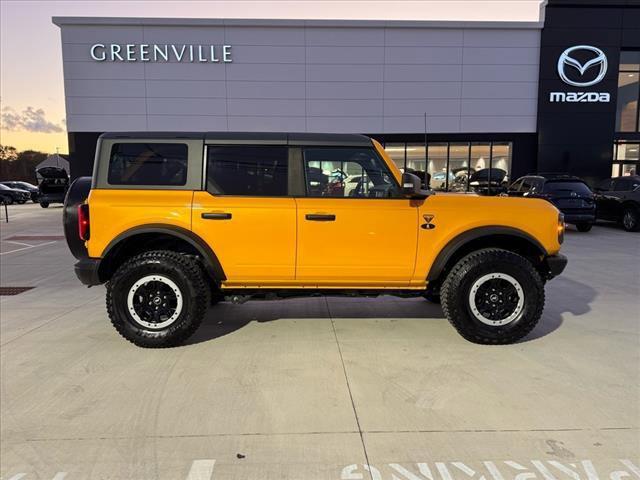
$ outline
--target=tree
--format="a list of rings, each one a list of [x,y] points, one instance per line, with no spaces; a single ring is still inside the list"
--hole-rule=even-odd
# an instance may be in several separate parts
[[[16,147],[8,146],[4,146],[0,144],[0,161],[12,161],[16,160],[17,156],[17,152],[15,148]]]
[[[36,181],[35,168],[37,165],[48,157],[47,153],[31,150],[19,152],[13,147],[0,145],[0,180],[19,180],[33,183]]]

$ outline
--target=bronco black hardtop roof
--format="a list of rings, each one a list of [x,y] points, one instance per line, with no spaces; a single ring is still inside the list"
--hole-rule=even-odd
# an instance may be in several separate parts
[[[226,144],[295,145],[303,146],[308,145],[341,146],[371,146],[371,139],[363,135],[355,134],[319,133],[248,132],[113,132],[102,134],[100,138],[105,139],[190,139],[195,140],[202,139],[205,143]]]

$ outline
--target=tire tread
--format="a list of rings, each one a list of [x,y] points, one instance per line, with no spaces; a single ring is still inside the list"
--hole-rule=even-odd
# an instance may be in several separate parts
[[[542,314],[545,301],[544,283],[539,273],[525,257],[510,251],[496,248],[488,248],[472,252],[457,262],[446,277],[440,291],[442,309],[448,320],[461,336],[474,343],[483,344],[508,344],[513,343],[525,336],[533,330]],[[465,326],[464,319],[467,313],[460,311],[459,305],[456,301],[455,290],[465,274],[473,266],[480,262],[486,262],[492,260],[516,262],[527,269],[532,277],[538,291],[539,299],[534,312],[523,326],[512,333],[498,338],[493,338],[481,335],[472,331]]]

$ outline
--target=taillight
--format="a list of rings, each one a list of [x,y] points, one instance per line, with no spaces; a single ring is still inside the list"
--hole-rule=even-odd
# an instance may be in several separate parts
[[[565,226],[564,218],[564,214],[560,213],[559,212],[558,219],[557,232],[558,236],[558,240],[559,244],[562,244],[564,240]]]
[[[90,229],[89,204],[82,204],[78,206],[78,231],[80,239],[85,241],[89,240],[90,236]]]

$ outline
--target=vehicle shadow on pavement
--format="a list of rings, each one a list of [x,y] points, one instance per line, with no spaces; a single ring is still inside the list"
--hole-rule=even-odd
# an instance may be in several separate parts
[[[595,299],[597,295],[597,291],[590,286],[567,277],[560,276],[548,283],[546,287],[546,305],[541,320],[533,331],[517,343],[525,343],[545,336],[555,331],[563,324],[563,313],[569,313],[575,316],[585,315],[591,311],[591,304]]]
[[[267,301],[252,301],[239,305],[223,302],[210,308],[201,326],[185,345],[201,343],[219,338],[239,330],[251,322],[268,322],[286,319],[304,320],[309,319],[381,319],[417,319],[445,321],[440,305],[431,303],[421,298],[402,299],[390,297],[368,298],[341,298],[331,297],[326,300],[321,297]]]

